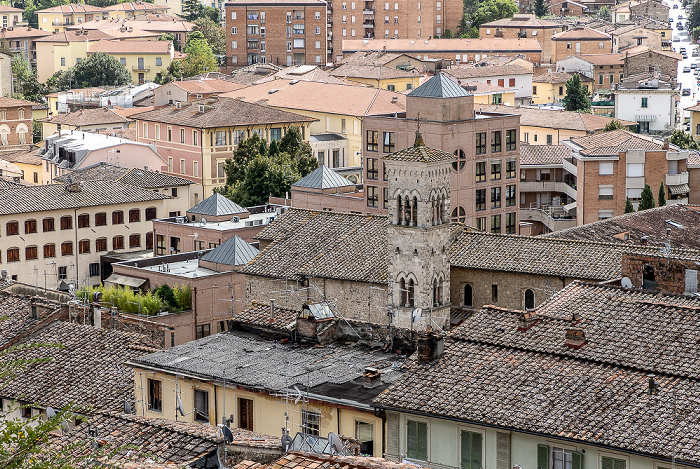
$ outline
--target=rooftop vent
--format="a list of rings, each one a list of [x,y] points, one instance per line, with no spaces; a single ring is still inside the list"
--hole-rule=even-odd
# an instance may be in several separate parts
[[[577,328],[570,328],[566,330],[565,337],[565,345],[570,348],[577,350],[584,346],[587,343],[583,329]]]
[[[268,94],[272,94],[278,92],[278,89],[270,89],[268,92]]]

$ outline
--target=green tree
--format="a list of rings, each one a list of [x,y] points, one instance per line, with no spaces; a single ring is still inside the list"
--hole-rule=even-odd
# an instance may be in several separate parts
[[[202,12],[202,17],[207,18],[217,24],[221,23],[222,19],[221,16],[221,11],[217,8],[209,6],[205,6]]]
[[[466,18],[466,14],[467,13],[463,14],[458,24],[457,30],[457,34],[460,38],[461,37],[467,33],[470,27],[470,25]]]
[[[700,146],[693,136],[689,134],[687,134],[681,130],[674,130],[668,142],[682,149],[700,150]]]
[[[266,140],[265,140],[261,138],[258,151],[260,155],[264,155],[262,156],[268,155],[268,146]]]
[[[626,198],[625,205],[625,209],[624,213],[631,213],[635,211],[632,203],[630,199],[628,198]]]
[[[609,7],[605,6],[604,6],[599,10],[598,15],[601,17],[605,18],[609,18],[610,16],[610,11]]]
[[[272,140],[270,143],[268,153],[271,157],[278,155],[280,153],[279,146],[276,140]]]
[[[605,132],[621,129],[623,128],[623,126],[620,121],[616,120],[617,119],[612,119],[611,121],[607,123],[604,129],[604,133]]]
[[[189,35],[184,51],[187,57],[182,61],[182,73],[184,77],[188,77],[218,70],[218,66],[210,46],[201,31],[195,31]]]
[[[534,4],[534,13],[536,17],[540,18],[546,16],[548,13],[548,9],[546,5],[545,4],[544,0],[536,0]]]
[[[512,18],[518,11],[516,4],[511,0],[485,0],[480,3],[473,16],[472,25],[473,26],[478,28],[481,24],[505,18]]]
[[[447,29],[445,29],[441,37],[442,38],[446,38],[446,39],[450,38],[454,38],[454,35],[451,30]]]
[[[226,41],[224,29],[220,27],[218,22],[213,21],[207,17],[202,17],[194,20],[194,31],[201,31],[214,54],[221,55],[226,53]]]
[[[228,159],[224,164],[227,177],[226,185],[232,187],[242,182],[245,177],[246,169],[250,163],[260,155],[260,136],[255,132],[251,137],[240,142],[237,148],[233,153],[232,158]]]
[[[119,86],[126,85],[131,83],[131,73],[122,65],[118,59],[103,52],[96,52],[69,69],[72,76],[72,88],[80,88],[106,86]]]
[[[197,0],[183,0],[182,5],[182,16],[188,21],[193,21],[197,18],[201,17],[204,10],[204,6]]]
[[[694,1],[692,5],[690,14],[688,18],[688,26],[690,30],[694,30],[696,27],[700,27],[700,2]]]
[[[563,100],[563,103],[567,111],[571,111],[590,112],[591,108],[591,104],[588,89],[581,83],[580,76],[576,72],[566,83],[566,94]]]
[[[663,180],[660,184],[658,195],[658,207],[662,207],[666,205],[666,190]]]
[[[641,195],[641,200],[638,207],[638,211],[650,209],[655,207],[655,203],[652,191],[649,185],[646,183]]]
[[[15,83],[14,96],[19,99],[24,99],[36,102],[42,102],[45,91],[45,87],[38,82],[35,71],[24,57],[17,55],[12,58],[11,67]]]

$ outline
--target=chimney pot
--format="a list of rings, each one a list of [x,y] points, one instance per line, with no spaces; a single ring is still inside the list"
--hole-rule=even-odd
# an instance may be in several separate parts
[[[523,332],[528,330],[541,320],[541,319],[537,317],[536,313],[533,311],[527,311],[520,314],[519,319],[519,323],[518,330]]]
[[[428,332],[419,336],[417,342],[418,361],[422,363],[427,363],[440,357],[444,351],[444,336],[437,332]]]
[[[381,384],[381,373],[378,369],[371,367],[366,367],[362,377],[363,387],[368,388],[372,388],[376,387]]]
[[[565,345],[570,348],[577,350],[587,344],[584,331],[580,328],[570,328],[566,330],[565,337]]]

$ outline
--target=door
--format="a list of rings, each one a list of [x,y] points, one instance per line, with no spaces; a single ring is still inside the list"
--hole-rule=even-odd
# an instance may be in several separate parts
[[[253,431],[253,400],[242,398],[238,398],[239,410],[239,415],[238,426],[241,428]]]
[[[140,70],[144,70],[144,58],[140,57],[138,59],[138,69]]]

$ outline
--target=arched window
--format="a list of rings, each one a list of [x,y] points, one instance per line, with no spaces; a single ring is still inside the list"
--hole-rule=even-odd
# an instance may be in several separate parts
[[[20,251],[18,247],[12,247],[7,250],[7,262],[19,262],[20,260]]]
[[[124,236],[119,235],[114,237],[113,238],[113,245],[112,250],[117,250],[124,249]]]
[[[524,298],[525,309],[528,310],[534,309],[535,305],[535,298],[534,291],[530,289],[526,289],[525,291]]]
[[[149,221],[157,218],[157,211],[156,207],[150,207],[145,209],[145,217],[146,221]]]
[[[113,212],[112,213],[112,225],[123,224],[124,222],[124,212],[122,211],[115,211]]]
[[[456,161],[453,162],[452,165],[453,170],[458,171],[462,170],[464,167],[466,163],[466,157],[465,152],[461,149],[459,149],[454,151],[454,155],[456,156]]]
[[[408,301],[407,302],[408,295],[406,282],[404,278],[401,278],[399,284],[399,305],[403,307],[407,305]]]
[[[467,283],[464,287],[464,302],[463,302],[465,307],[472,307],[473,305],[473,289],[471,285]]]
[[[103,237],[96,239],[96,252],[103,252],[108,250],[107,243],[107,238]]]
[[[106,212],[99,212],[95,214],[95,226],[106,226],[107,224],[107,216]]]
[[[138,234],[131,234],[129,237],[129,247],[131,248],[140,247],[141,245],[141,235],[137,233]]]
[[[46,218],[44,218],[42,222],[43,228],[43,232],[50,232],[55,231],[55,223],[54,218],[50,217]]]
[[[61,230],[72,229],[73,224],[72,220],[72,216],[68,215],[67,216],[63,216],[60,218]]]
[[[410,307],[414,307],[415,303],[415,284],[413,280],[414,279],[410,279],[408,283],[408,306]]]
[[[43,254],[44,258],[52,258],[56,257],[56,248],[55,244],[45,244],[43,247]]]
[[[34,246],[27,246],[25,249],[25,259],[28,260],[33,260],[38,258],[38,249],[36,245],[32,245]]]
[[[464,208],[460,206],[458,206],[453,209],[451,216],[451,220],[454,222],[460,223],[464,223],[466,220],[466,213]]]
[[[140,209],[130,209],[129,212],[129,222],[132,223],[136,222],[140,222]]]
[[[146,233],[146,238],[145,236],[146,242],[146,249],[149,250],[153,250],[153,246],[154,236],[152,231],[150,231]]]
[[[64,256],[73,255],[73,243],[69,241],[61,243],[61,255]]]
[[[37,221],[34,219],[28,219],[30,220],[25,220],[25,234],[37,233]]]

